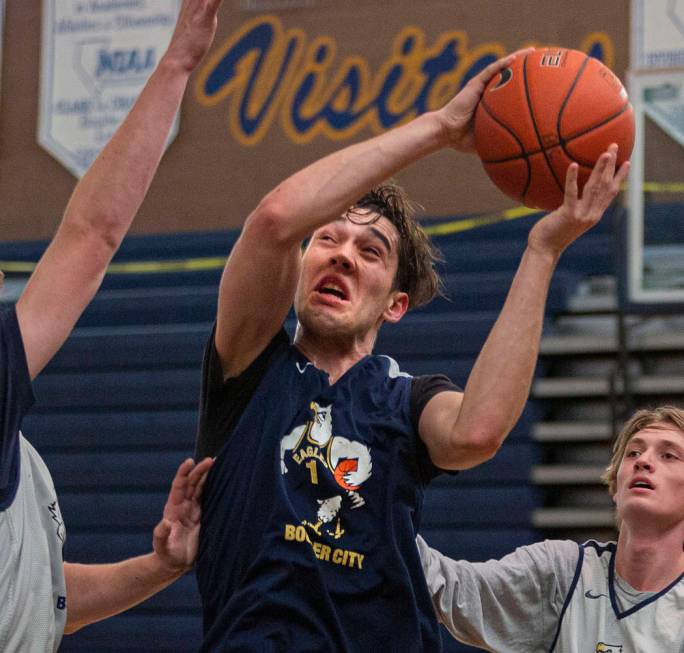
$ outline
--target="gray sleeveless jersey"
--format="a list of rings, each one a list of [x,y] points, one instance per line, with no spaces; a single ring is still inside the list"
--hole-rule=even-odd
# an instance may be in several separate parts
[[[417,541],[428,585],[437,615],[455,638],[465,643],[499,653],[684,653],[684,575],[659,592],[637,592],[614,573],[615,543],[602,544],[590,541],[581,546],[571,541],[547,541],[520,548],[502,559],[479,563],[453,560],[430,548],[419,536]]]
[[[16,494],[10,506],[0,513],[0,605],[0,650],[4,653],[44,653],[57,650],[62,637],[66,619],[66,595],[62,553],[65,531],[51,477],[45,464],[30,443],[19,434],[20,476]]]

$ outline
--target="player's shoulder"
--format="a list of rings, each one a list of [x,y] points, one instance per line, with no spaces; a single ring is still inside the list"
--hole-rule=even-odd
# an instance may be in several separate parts
[[[392,380],[397,379],[403,379],[412,380],[413,376],[401,368],[400,364],[393,358],[387,355],[381,354],[374,354],[370,359],[370,366],[380,374]]]
[[[549,539],[517,548],[517,553],[530,559],[540,571],[552,571],[555,575],[564,576],[573,572],[581,557],[581,545],[572,540]]]

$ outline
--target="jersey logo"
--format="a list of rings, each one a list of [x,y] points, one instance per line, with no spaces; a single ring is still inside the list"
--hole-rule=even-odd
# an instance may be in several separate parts
[[[50,512],[51,518],[56,524],[56,534],[60,541],[64,544],[65,540],[65,531],[64,522],[62,518],[59,506],[56,500],[48,505],[48,511]]]
[[[622,645],[611,644],[607,644],[602,642],[599,642],[596,647],[596,653],[622,653],[623,649]]]
[[[300,374],[304,374],[308,366],[312,366],[314,365],[310,362],[305,363],[302,367],[299,362],[296,362],[296,367]]]
[[[321,499],[316,499],[317,505],[316,513],[301,523],[319,536],[324,533],[336,539],[341,538],[345,531],[341,514],[345,505],[351,510],[357,509],[365,505],[365,500],[359,492],[363,484],[372,475],[372,463],[370,449],[362,443],[332,434],[332,406],[320,406],[315,402],[311,402],[312,417],[305,424],[296,427],[288,434],[283,437],[280,444],[280,458],[281,474],[286,475],[288,471],[287,454],[295,464],[307,467],[309,484],[318,486],[321,482],[320,474],[330,474],[339,491]]]
[[[587,590],[585,593],[585,597],[591,599],[598,599],[602,597],[608,598],[608,595],[602,593],[594,594],[591,590]]]

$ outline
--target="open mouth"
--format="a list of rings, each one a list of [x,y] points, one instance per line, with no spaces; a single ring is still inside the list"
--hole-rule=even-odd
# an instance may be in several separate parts
[[[652,484],[648,481],[639,479],[632,482],[629,487],[631,489],[635,488],[640,489],[646,489],[653,490],[654,488]]]
[[[339,281],[329,277],[326,277],[316,286],[315,291],[321,294],[335,297],[343,301],[348,301],[348,293],[344,285]]]

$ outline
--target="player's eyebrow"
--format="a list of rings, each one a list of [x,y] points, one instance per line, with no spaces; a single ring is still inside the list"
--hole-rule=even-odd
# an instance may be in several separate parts
[[[384,233],[375,227],[374,226],[370,226],[371,231],[385,246],[389,253],[393,252],[390,240],[386,237]]]
[[[655,446],[659,449],[668,448],[672,448],[684,453],[684,445],[681,443],[674,440],[668,439],[664,439],[658,441]],[[644,448],[648,446],[645,440],[639,437],[633,437],[627,444],[627,449],[633,444],[640,447]]]

